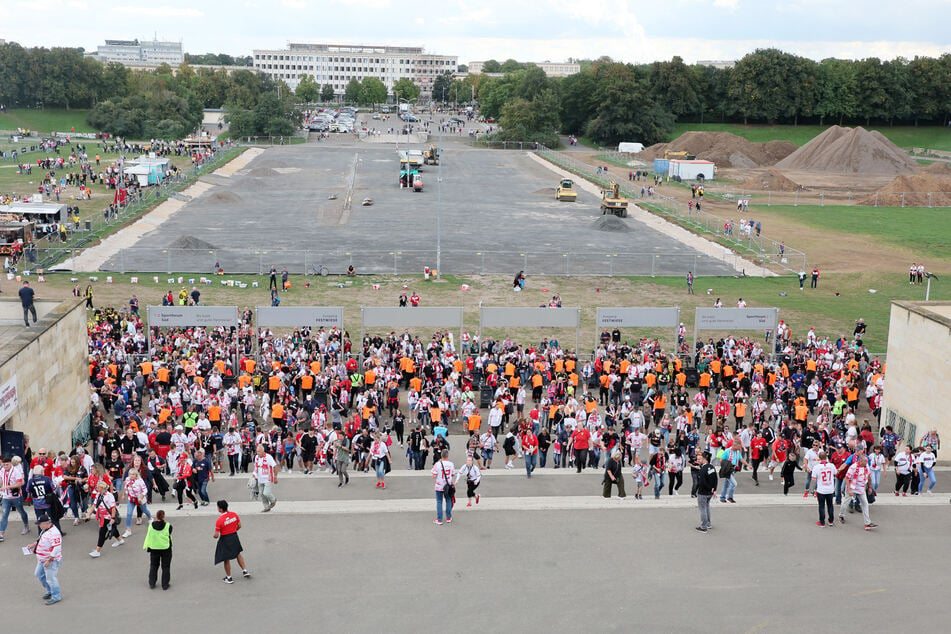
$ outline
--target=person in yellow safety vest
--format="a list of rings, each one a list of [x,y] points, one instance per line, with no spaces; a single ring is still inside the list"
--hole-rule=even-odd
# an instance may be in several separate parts
[[[172,557],[172,543],[171,538],[172,526],[165,521],[165,510],[158,510],[154,519],[149,525],[142,548],[150,553],[150,565],[148,579],[149,587],[155,589],[159,568],[161,565],[162,573],[161,585],[163,590],[168,590],[170,583],[170,565]]]

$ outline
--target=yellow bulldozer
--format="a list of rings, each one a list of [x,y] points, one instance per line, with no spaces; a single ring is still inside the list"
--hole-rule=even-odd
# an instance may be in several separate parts
[[[627,217],[628,199],[620,195],[619,186],[616,182],[611,182],[610,189],[602,191],[602,199],[601,206],[602,216],[610,213],[621,218]]]
[[[573,181],[569,179],[562,179],[556,191],[556,200],[574,202],[577,200],[577,193],[573,188]]]
[[[667,150],[664,154],[664,158],[667,159],[692,160],[696,159],[696,156],[689,153],[685,151],[673,151]]]
[[[429,165],[438,165],[441,152],[435,144],[430,144],[429,148],[423,152],[424,164]]]

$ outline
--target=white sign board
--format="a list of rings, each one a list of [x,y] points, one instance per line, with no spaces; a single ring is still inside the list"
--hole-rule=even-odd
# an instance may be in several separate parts
[[[18,401],[16,375],[11,378],[0,386],[0,421],[3,421],[15,412],[18,406]]]
[[[461,328],[463,321],[463,307],[361,307],[363,328],[391,327],[396,328],[423,327],[450,327]]]
[[[614,327],[622,328],[627,327],[677,327],[680,323],[680,308],[656,308],[622,307],[609,308],[599,307],[597,311],[597,328]]]
[[[480,323],[482,328],[511,327],[554,327],[579,328],[581,308],[541,308],[519,307],[482,307],[480,317]]]
[[[148,323],[149,327],[229,327],[238,325],[238,309],[234,306],[147,306]]]
[[[745,330],[775,330],[778,318],[778,308],[697,308],[696,313],[696,319],[695,326],[697,330],[715,330],[722,331]]]
[[[295,327],[308,326],[329,328],[334,327],[343,328],[343,308],[331,306],[285,306],[281,307],[259,306],[256,310],[256,326],[261,327]]]

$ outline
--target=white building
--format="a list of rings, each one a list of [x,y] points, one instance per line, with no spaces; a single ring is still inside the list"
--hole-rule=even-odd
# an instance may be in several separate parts
[[[164,63],[174,68],[183,63],[185,59],[182,42],[148,41],[141,41],[137,40],[106,40],[104,45],[99,46],[95,53],[87,53],[87,57],[92,57],[103,63],[116,62],[132,67],[156,67]]]
[[[736,62],[735,60],[699,60],[695,63],[700,66],[704,66],[711,67],[719,69],[724,69],[731,68],[735,66]]]
[[[277,50],[253,50],[253,68],[287,84],[294,89],[303,77],[309,75],[320,85],[330,84],[338,95],[343,94],[351,77],[361,81],[366,77],[374,77],[380,79],[390,91],[395,83],[402,78],[411,79],[421,90],[420,99],[426,100],[430,97],[433,83],[436,77],[447,72],[457,73],[457,57],[424,53],[423,47],[376,46],[290,43],[287,49]]]
[[[563,62],[555,62],[546,61],[542,62],[529,62],[542,69],[548,77],[563,77],[579,73],[581,69],[579,63]],[[473,75],[482,74],[485,61],[471,61],[468,66],[468,72]]]

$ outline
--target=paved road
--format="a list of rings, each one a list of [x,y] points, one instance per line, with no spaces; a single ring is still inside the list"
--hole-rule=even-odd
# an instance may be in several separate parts
[[[868,534],[855,521],[829,530],[814,527],[812,508],[713,508],[714,531],[695,533],[696,509],[679,508],[633,511],[625,508],[571,511],[458,512],[452,525],[433,526],[430,513],[293,515],[244,513],[241,537],[253,579],[221,584],[221,569],[213,567],[212,517],[171,518],[175,529],[172,587],[168,592],[146,588],[147,557],[141,549],[141,532],[95,561],[85,556],[95,537],[91,526],[73,531],[65,539],[66,559],[61,572],[64,602],[48,609],[41,604],[39,585],[31,579],[32,559],[19,554],[20,539],[10,539],[0,547],[0,586],[5,624],[12,632],[39,625],[54,629],[97,623],[99,632],[125,631],[131,623],[196,631],[250,631],[251,624],[280,623],[282,628],[317,627],[322,631],[368,631],[419,632],[476,628],[480,631],[563,632],[619,631],[768,632],[829,631],[846,619],[850,628],[873,630],[885,623],[894,631],[938,630],[951,612],[943,599],[948,545],[934,536],[946,525],[947,505],[875,508],[879,530]],[[898,611],[904,601],[924,608]]]

